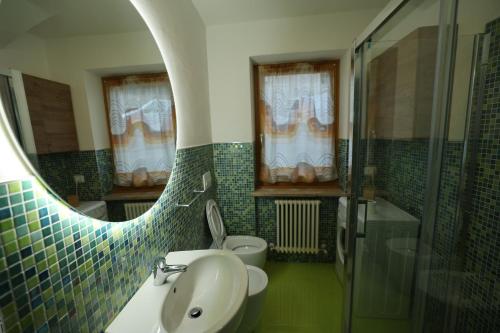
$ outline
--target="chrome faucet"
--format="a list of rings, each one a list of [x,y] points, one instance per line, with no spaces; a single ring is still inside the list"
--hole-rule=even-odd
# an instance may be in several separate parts
[[[187,272],[186,271],[188,267],[187,265],[167,265],[165,257],[158,257],[153,261],[152,271],[154,278],[153,285],[158,286],[163,285],[167,280],[170,275],[183,272]]]

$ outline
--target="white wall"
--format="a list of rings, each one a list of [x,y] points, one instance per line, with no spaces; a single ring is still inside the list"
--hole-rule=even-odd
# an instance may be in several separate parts
[[[212,138],[214,142],[250,142],[254,140],[253,125],[251,74],[250,58],[273,54],[287,56],[298,53],[332,52],[340,55],[339,59],[351,47],[354,39],[366,26],[377,13],[376,10],[361,11],[291,18],[209,26],[207,30],[208,63],[209,73],[210,105],[212,124]],[[346,139],[348,117],[346,95],[348,81],[346,67],[351,65],[342,62],[340,124],[340,136]]]
[[[29,35],[24,35],[19,39],[0,50],[0,69],[24,68],[27,74],[42,76],[48,75],[48,64],[45,52],[45,45],[43,40],[37,38]],[[0,164],[0,183],[26,178],[30,176],[30,172],[23,154],[19,154],[18,147],[5,114],[2,103],[0,101],[0,149],[2,161]],[[33,53],[39,55],[37,58],[32,57]],[[14,77],[19,80],[19,75]],[[15,84],[20,84],[17,80]]]
[[[45,77],[49,75],[48,61],[46,51],[46,46],[45,41],[32,35],[25,34],[3,48],[0,48],[0,68],[5,69],[17,69],[26,74]]]
[[[161,54],[150,32],[138,32],[119,34],[89,36],[47,40],[47,55],[50,74],[50,79],[69,84],[71,88],[75,119],[77,127],[79,145],[81,150],[110,148],[106,114],[104,107],[102,95],[102,84],[95,72],[104,69],[108,71],[114,68],[120,68],[148,66],[162,63]]]
[[[142,15],[146,22],[159,46],[171,80],[177,114],[177,128],[178,132],[177,145],[181,148],[211,143],[210,115],[209,110],[208,81],[206,46],[206,29],[191,1],[179,0],[130,0]]]

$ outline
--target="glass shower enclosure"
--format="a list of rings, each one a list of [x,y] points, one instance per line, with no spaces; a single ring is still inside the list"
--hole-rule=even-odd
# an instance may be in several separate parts
[[[500,2],[493,0],[419,0],[399,1],[395,0],[375,19],[373,24],[357,40],[353,48],[353,155],[349,220],[347,228],[346,281],[344,332],[453,332],[500,331],[498,317],[499,273],[498,251],[500,242],[498,220],[500,215],[498,153],[500,136],[499,105],[499,83]],[[482,232],[486,228],[492,233],[487,236]],[[476,244],[480,238],[484,246]]]

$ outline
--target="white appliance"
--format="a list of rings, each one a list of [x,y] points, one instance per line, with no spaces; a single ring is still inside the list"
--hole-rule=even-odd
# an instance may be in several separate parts
[[[387,243],[397,238],[399,242],[414,242],[418,237],[420,221],[419,220],[386,200],[377,197],[375,202],[368,203],[368,208],[365,227],[365,213],[366,205],[360,205],[358,211],[358,234],[364,234],[364,237],[357,237],[354,279],[355,288],[354,295],[354,314],[361,317],[407,318],[409,314],[415,261],[413,256],[408,256],[401,262],[401,257],[395,258],[395,252],[388,249]],[[344,236],[347,211],[347,198],[340,198],[339,203],[337,227],[337,239],[341,239],[337,247],[337,273],[342,281],[344,273],[344,267],[342,263],[344,247]]]
[[[336,234],[336,258],[335,265],[338,278],[342,285],[344,284],[344,266],[345,260],[344,256],[345,250],[346,232],[347,214],[347,198],[342,196],[339,200],[338,208]]]
[[[338,205],[337,223],[336,234],[336,259],[335,263],[337,275],[340,282],[343,286],[345,280],[344,271],[345,260],[346,242],[347,237],[346,228],[348,212],[349,208],[348,205],[348,201],[347,197],[340,197]],[[358,231],[362,231],[362,227],[361,223],[358,223]]]
[[[77,209],[86,215],[93,218],[100,220],[107,221],[108,219],[106,202],[104,201],[80,201],[80,203],[78,207],[76,207]]]

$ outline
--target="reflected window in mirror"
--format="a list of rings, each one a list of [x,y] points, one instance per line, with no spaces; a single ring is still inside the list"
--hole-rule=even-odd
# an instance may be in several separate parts
[[[176,134],[175,108],[170,84],[166,73],[157,73],[153,74],[126,75],[102,78],[108,119],[109,130],[114,166],[114,192],[141,189],[150,189],[156,187],[163,187],[167,184],[175,160]]]

